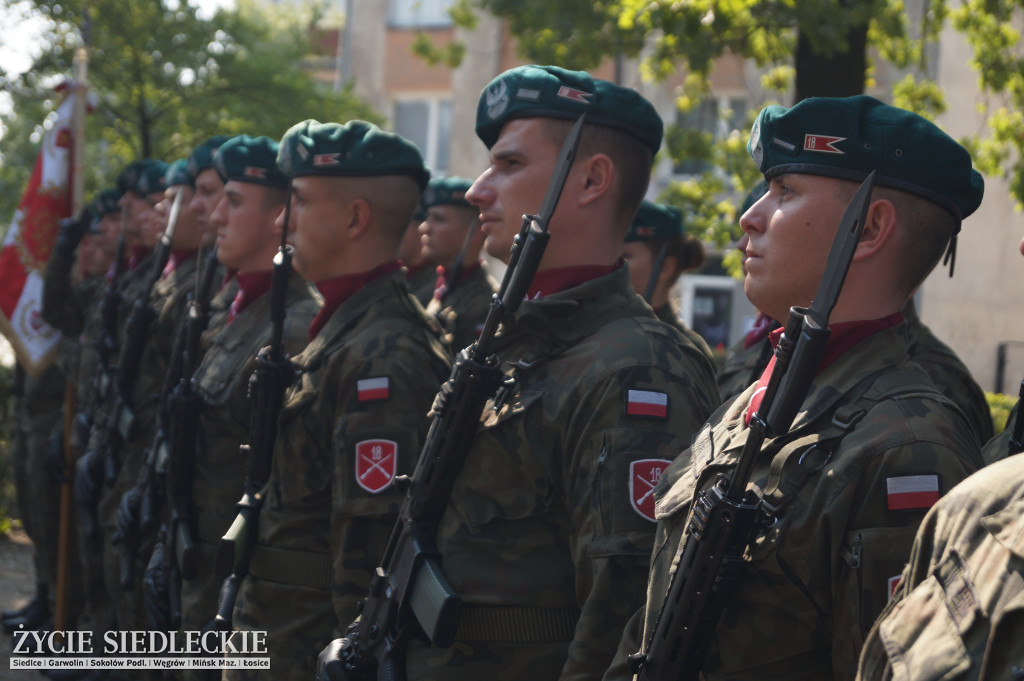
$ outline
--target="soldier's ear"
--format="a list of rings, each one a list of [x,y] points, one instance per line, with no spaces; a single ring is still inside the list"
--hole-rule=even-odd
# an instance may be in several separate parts
[[[349,204],[347,214],[347,223],[345,226],[345,232],[347,237],[354,240],[366,234],[370,226],[372,219],[372,206],[366,199],[360,198],[355,198]]]
[[[616,176],[617,170],[609,156],[603,153],[597,153],[587,158],[579,160],[581,172],[579,183],[581,184],[580,205],[587,205],[604,197],[609,196]]]
[[[876,199],[871,202],[868,210],[863,232],[853,257],[854,262],[862,261],[875,256],[892,241],[897,225],[897,212],[893,203],[887,199]]]

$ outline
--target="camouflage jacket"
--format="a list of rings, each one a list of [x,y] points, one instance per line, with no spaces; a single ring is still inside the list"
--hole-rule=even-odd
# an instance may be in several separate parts
[[[909,345],[909,354],[912,360],[924,369],[938,389],[960,407],[975,433],[979,446],[983,445],[994,436],[991,414],[984,392],[974,379],[969,370],[951,348],[935,336],[917,315],[912,299],[903,310],[908,323]]]
[[[432,298],[426,308],[428,313],[436,317],[444,330],[449,346],[453,353],[457,353],[477,340],[489,310],[492,296],[497,288],[484,266],[480,266],[467,273],[441,301]]]
[[[871,631],[860,658],[859,681],[929,679],[959,680],[1020,679],[1024,670],[1024,476],[1024,459],[1018,455],[985,468],[957,486],[929,512],[920,528],[896,594]]]
[[[852,679],[865,634],[888,600],[889,588],[901,571],[916,530],[930,503],[980,466],[980,453],[962,415],[906,357],[905,326],[901,324],[860,341],[816,377],[789,433],[766,441],[754,466],[752,481],[778,511],[775,522],[760,531],[744,555],[747,565],[719,621],[702,670],[706,679]],[[718,409],[690,447],[666,470],[655,493],[658,522],[646,606],[626,632],[617,663],[606,678],[628,678],[621,655],[639,650],[639,631],[649,636],[659,616],[684,538],[685,523],[695,491],[710,488],[718,473],[732,469],[750,432],[743,422],[756,385]],[[767,489],[770,469],[783,472],[778,484]]]
[[[654,311],[656,316],[662,321],[677,329],[683,335],[704,354],[713,368],[715,365],[715,357],[712,351],[703,337],[683,322],[675,311],[669,302]]]
[[[1010,442],[1013,434],[1014,425],[1019,416],[1020,403],[1018,402],[1011,411],[1007,419],[1004,430],[992,438],[982,449],[982,455],[985,465],[988,465],[1001,460],[1009,456],[1020,453],[1019,450],[1011,450]]]
[[[193,386],[201,399],[200,418],[192,494],[198,520],[199,538],[206,543],[217,543],[236,515],[236,503],[241,496],[245,474],[245,463],[238,446],[250,441],[252,402],[248,395],[249,383],[255,369],[257,352],[270,343],[272,328],[270,320],[270,296],[268,292],[252,301],[233,321],[214,331],[200,363],[192,377]],[[308,328],[319,307],[306,281],[294,273],[289,276],[283,339],[285,354],[294,357],[308,342]]]
[[[438,276],[435,265],[431,264],[425,264],[409,274],[406,284],[408,290],[420,303],[424,308],[432,300]]]
[[[540,300],[524,301],[515,318],[501,328],[493,346],[514,384],[486,406],[480,426],[437,533],[444,571],[465,604],[454,648],[439,651],[413,641],[406,655],[410,680],[500,678],[577,680],[598,678],[607,666],[627,617],[640,604],[654,528],[650,492],[669,459],[683,447],[716,404],[717,392],[710,366],[699,350],[655,318],[629,285],[626,268]]]
[[[259,521],[258,543],[236,607],[235,627],[267,630],[274,679],[312,679],[318,651],[357,617],[356,602],[364,596],[373,570],[378,565],[403,496],[392,483],[397,475],[411,474],[429,425],[427,415],[437,391],[450,372],[451,359],[439,338],[440,330],[408,292],[400,271],[370,281],[341,305],[302,353],[293,359],[301,375],[289,391],[280,417],[272,468]]]
[[[767,366],[771,358],[773,349],[767,335],[749,348],[745,348],[745,340],[741,339],[738,343],[731,348],[726,358],[718,369],[717,375],[721,404],[740,394],[756,381]]]

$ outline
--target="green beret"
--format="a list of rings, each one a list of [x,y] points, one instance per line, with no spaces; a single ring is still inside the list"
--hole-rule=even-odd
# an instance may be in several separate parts
[[[571,71],[555,66],[528,65],[511,69],[499,75],[484,88],[479,99],[476,120],[476,133],[489,150],[496,142],[505,123],[514,119],[540,117],[574,121],[583,113],[587,114],[587,123],[620,129],[634,136],[656,154],[662,142],[663,122],[651,103],[635,91],[603,80],[596,80],[584,71]]]
[[[421,197],[421,206],[424,210],[433,206],[448,205],[467,207],[473,207],[465,198],[466,193],[472,185],[472,180],[455,176],[446,178],[434,178],[430,180]]]
[[[862,181],[872,169],[877,171],[875,183],[921,196],[940,205],[961,220],[975,211],[982,201],[984,185],[982,176],[972,168],[972,160],[967,150],[932,123],[920,116],[865,95],[844,98],[809,98],[788,109],[774,104],[761,111],[753,125],[747,150],[767,179],[786,173],[810,174]]]
[[[193,149],[187,159],[189,175],[193,183],[200,173],[206,170],[213,168],[213,159],[216,152],[219,147],[231,137],[227,135],[216,135],[211,137]]]
[[[124,168],[118,176],[116,183],[117,188],[124,194],[130,191],[137,191],[137,186],[143,171],[152,164],[157,163],[155,159],[143,159],[132,162]]]
[[[143,168],[140,174],[137,182],[135,188],[136,193],[144,197],[150,194],[159,192],[161,193],[167,188],[165,174],[169,165],[162,161],[157,161]]]
[[[276,141],[264,136],[254,137],[247,135],[240,135],[230,139],[219,148],[214,161],[214,166],[223,183],[231,180],[282,188],[287,188],[290,179],[277,167],[277,157],[279,146]]]
[[[123,193],[119,188],[110,188],[99,192],[94,197],[91,204],[94,213],[101,218],[111,214],[115,214],[121,212],[121,208],[119,201]]]
[[[674,207],[654,203],[644,199],[625,237],[625,243],[636,242],[659,241],[682,236],[684,231],[681,211]]]
[[[276,161],[282,171],[290,177],[305,176],[346,176],[353,177],[399,175],[411,176],[423,191],[431,177],[419,151],[414,144],[395,133],[383,131],[374,124],[354,119],[343,125],[336,123],[320,123],[314,120],[306,120],[290,128],[281,140]]]
[[[169,164],[165,173],[165,182],[167,187],[181,185],[192,185],[192,180],[189,174],[187,160],[185,159],[178,159]]]

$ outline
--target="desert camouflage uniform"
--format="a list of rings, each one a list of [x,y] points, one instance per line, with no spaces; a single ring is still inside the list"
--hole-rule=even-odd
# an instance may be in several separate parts
[[[767,486],[770,466],[782,467],[781,481],[764,494],[780,510],[775,524],[760,532],[745,556],[748,563],[720,619],[703,668],[705,679],[853,679],[862,642],[875,618],[887,602],[889,587],[900,573],[926,506],[980,466],[980,454],[963,416],[906,357],[905,325],[899,324],[863,339],[822,371],[814,381],[789,434],[767,441],[754,467],[752,480],[761,491]],[[645,608],[632,621],[607,679],[631,678],[622,663],[623,655],[639,649],[639,632],[651,633],[669,587],[694,491],[710,487],[718,473],[731,471],[750,432],[743,421],[756,386],[719,408],[689,448],[665,472],[655,493],[659,521]],[[909,490],[925,490],[924,498],[897,494]]]
[[[307,681],[314,676],[317,653],[357,617],[356,604],[365,594],[372,573],[382,554],[403,496],[396,490],[387,466],[397,461],[397,474],[411,474],[429,425],[427,415],[438,389],[450,372],[450,357],[439,339],[440,329],[408,293],[402,270],[371,280],[342,304],[294,362],[302,373],[289,391],[281,414],[272,468],[259,521],[258,543],[236,604],[234,623],[237,630],[265,630],[272,668],[268,671],[226,670],[224,679],[265,679]]]
[[[713,368],[715,365],[715,357],[712,351],[703,337],[683,322],[672,307],[670,303],[666,304],[655,310],[655,315],[662,321],[675,328],[704,354]]]
[[[465,604],[454,647],[446,650],[427,648],[417,640],[410,643],[407,660],[408,679],[597,679],[608,664],[627,618],[642,600],[654,524],[649,493],[662,469],[687,443],[718,401],[712,370],[701,353],[674,330],[658,321],[629,285],[629,271],[625,268],[539,300],[527,300],[496,337],[494,347],[515,387],[489,403],[437,534],[445,573]],[[639,398],[663,397],[665,409],[637,413]]]
[[[248,395],[249,382],[256,365],[255,358],[260,349],[269,344],[272,328],[270,321],[270,296],[268,292],[248,304],[233,321],[219,329],[209,338],[209,346],[192,378],[193,385],[202,402],[196,450],[192,498],[199,551],[198,571],[195,578],[182,582],[182,630],[201,630],[214,617],[222,581],[212,571],[217,544],[235,517],[245,478],[245,461],[239,451],[239,446],[250,441],[252,401]],[[305,280],[293,273],[289,276],[283,339],[285,353],[294,357],[308,342],[308,328],[320,304],[313,298]]]
[[[932,509],[922,522],[896,595],[870,632],[860,659],[859,680],[1006,680],[1024,678],[1024,457],[1014,456],[983,469],[956,487]]]
[[[477,340],[489,310],[492,296],[497,288],[484,266],[480,265],[465,273],[455,288],[445,295],[443,301],[432,298],[426,308],[428,313],[436,317],[444,329],[449,346],[453,353],[457,353]]]

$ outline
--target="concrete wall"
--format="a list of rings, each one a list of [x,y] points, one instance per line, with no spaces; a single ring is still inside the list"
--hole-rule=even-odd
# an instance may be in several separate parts
[[[937,268],[926,281],[919,294],[919,309],[923,321],[959,354],[984,390],[995,390],[997,350],[1000,343],[1011,342],[1005,373],[1008,382],[1003,387],[1004,392],[1016,393],[1020,381],[1024,376],[1024,345],[1013,345],[1024,340],[1024,316],[1019,292],[1024,289],[1024,260],[1016,248],[1024,233],[1024,215],[1016,211],[1005,180],[986,176],[985,197],[979,210],[964,222],[959,236],[954,278],[949,278],[947,269]],[[937,76],[947,95],[949,110],[936,122],[952,136],[959,137],[984,129],[976,107],[980,97],[975,72],[970,68],[971,50],[959,34],[948,27],[941,40]]]

